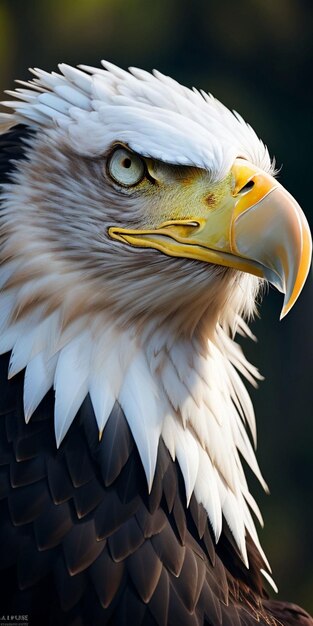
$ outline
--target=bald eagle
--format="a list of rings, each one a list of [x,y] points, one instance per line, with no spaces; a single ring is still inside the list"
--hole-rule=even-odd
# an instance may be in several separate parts
[[[1,395],[0,399],[1,493],[1,622],[9,615],[29,620],[29,624],[79,626],[169,626],[313,625],[311,617],[297,606],[269,599],[266,586],[272,583],[270,567],[258,539],[255,520],[263,521],[247,483],[243,464],[247,464],[267,490],[255,456],[256,430],[253,408],[242,378],[254,383],[260,376],[234,340],[235,333],[251,335],[245,320],[253,315],[258,295],[267,281],[285,294],[282,315],[289,311],[303,287],[311,261],[311,240],[307,222],[298,204],[277,180],[268,152],[251,127],[210,95],[184,87],[156,71],[151,74],[133,67],[128,73],[104,61],[103,68],[59,66],[60,74],[33,69],[34,78],[9,94],[14,98],[3,103],[11,112],[0,114],[1,237],[0,310]]]

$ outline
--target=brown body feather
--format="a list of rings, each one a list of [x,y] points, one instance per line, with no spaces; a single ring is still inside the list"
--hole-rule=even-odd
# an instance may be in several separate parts
[[[60,449],[56,451],[53,430],[53,396],[50,392],[36,412],[30,424],[25,425],[22,412],[23,373],[6,383],[8,356],[1,358],[2,393],[0,410],[1,478],[1,522],[2,612],[28,614],[30,623],[81,626],[141,624],[145,626],[182,626],[264,624],[291,626],[313,624],[305,612],[294,606],[267,600],[259,573],[260,557],[248,539],[250,570],[246,569],[236,551],[229,531],[225,525],[220,541],[216,547],[203,507],[192,497],[190,507],[186,509],[183,481],[178,465],[172,461],[164,445],[160,443],[156,474],[151,495],[147,490],[146,481],[138,453],[125,418],[119,406],[115,405],[100,442],[91,404],[87,398]]]

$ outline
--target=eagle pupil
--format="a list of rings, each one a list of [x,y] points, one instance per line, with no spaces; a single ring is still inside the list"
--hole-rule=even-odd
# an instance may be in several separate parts
[[[129,169],[131,166],[131,159],[129,158],[125,158],[122,163],[125,168]]]

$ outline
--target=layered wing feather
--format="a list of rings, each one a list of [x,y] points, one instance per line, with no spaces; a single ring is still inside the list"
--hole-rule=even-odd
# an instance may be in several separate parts
[[[146,478],[132,434],[122,411],[118,405],[113,408],[100,441],[91,401],[86,399],[59,450],[55,448],[53,428],[53,392],[49,393],[36,410],[29,425],[23,419],[23,373],[6,382],[7,355],[0,358],[0,373],[3,391],[0,402],[0,430],[1,464],[0,479],[1,511],[0,534],[3,577],[3,611],[28,613],[33,624],[69,624],[82,626],[131,623],[155,626],[176,625],[188,626],[242,624],[277,624],[276,615],[286,614],[286,625],[294,625],[295,608],[265,603],[260,571],[262,564],[260,556],[248,537],[249,571],[243,563],[231,534],[224,523],[217,547],[204,509],[192,495],[189,508],[185,507],[184,481],[177,463],[172,460],[162,442],[158,451],[155,478],[150,495],[147,490]],[[298,615],[306,626],[313,623],[300,609]]]

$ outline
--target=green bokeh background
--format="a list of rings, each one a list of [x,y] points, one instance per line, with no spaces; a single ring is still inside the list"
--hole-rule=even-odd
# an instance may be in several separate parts
[[[102,57],[124,66],[136,65],[148,69],[155,67],[190,86],[194,85],[211,92],[231,108],[238,110],[253,126],[276,157],[278,166],[284,164],[278,178],[300,202],[312,224],[312,100],[313,0],[144,0],[0,0],[0,89],[12,88],[14,78],[27,79],[29,65],[54,71],[58,62],[98,64]],[[271,489],[271,497],[265,496],[251,478],[253,490],[264,514],[265,528],[259,535],[272,566],[274,577],[280,589],[279,597],[299,603],[313,612],[313,468],[312,451],[313,447],[312,404],[313,395],[312,322],[313,291],[311,274],[300,300],[287,318],[278,322],[283,297],[271,289],[260,310],[261,316],[252,326],[259,339],[257,344],[244,340],[246,353],[260,368],[266,379],[257,392],[252,391],[258,421],[260,465]]]

